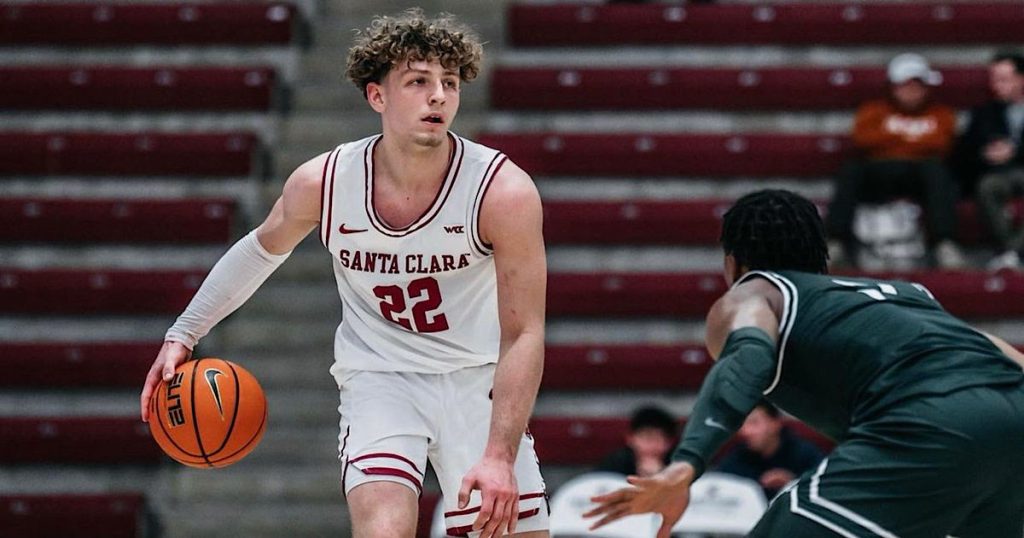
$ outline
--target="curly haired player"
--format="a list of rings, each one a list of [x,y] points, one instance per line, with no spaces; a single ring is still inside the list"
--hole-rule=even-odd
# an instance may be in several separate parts
[[[342,481],[357,537],[414,537],[418,502],[428,458],[437,473],[443,494],[449,536],[548,536],[547,501],[531,437],[525,431],[542,375],[546,270],[540,197],[530,177],[499,152],[455,135],[449,130],[459,109],[461,84],[477,77],[483,49],[474,34],[448,16],[428,19],[417,9],[392,17],[375,18],[349,51],[347,74],[382,120],[382,133],[342,145],[301,165],[291,176],[265,222],[227,251],[169,332],[141,395],[143,419],[154,387],[188,356],[193,347],[214,325],[247,300],[304,237],[319,225],[319,238],[330,253],[343,306],[343,321],[336,332],[333,374],[340,388],[341,432],[339,436]]]

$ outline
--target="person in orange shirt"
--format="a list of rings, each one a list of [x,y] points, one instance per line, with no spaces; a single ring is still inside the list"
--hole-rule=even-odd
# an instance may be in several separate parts
[[[858,154],[843,167],[838,176],[826,223],[830,237],[829,253],[834,265],[855,264],[858,243],[852,227],[856,205],[865,201],[881,202],[897,197],[911,197],[925,209],[929,249],[936,267],[951,269],[966,266],[964,256],[952,238],[956,228],[955,206],[958,195],[956,184],[944,161],[954,142],[956,119],[953,108],[931,101],[931,88],[941,83],[941,74],[931,69],[926,60],[917,54],[907,53],[894,57],[888,65],[889,98],[869,101],[861,105],[856,114],[852,138]]]

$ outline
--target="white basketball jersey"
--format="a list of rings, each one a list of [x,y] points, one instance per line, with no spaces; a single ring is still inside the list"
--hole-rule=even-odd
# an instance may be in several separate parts
[[[500,333],[497,308],[496,276],[491,247],[481,239],[478,227],[480,205],[490,183],[507,158],[499,152],[451,134],[453,149],[444,182],[429,209],[406,228],[395,229],[383,222],[374,209],[374,151],[383,135],[341,145],[330,154],[323,172],[323,198],[321,240],[330,252],[343,307],[343,320],[336,333],[332,372],[337,378],[342,370],[403,371],[431,373],[443,373],[466,367],[497,362]]]

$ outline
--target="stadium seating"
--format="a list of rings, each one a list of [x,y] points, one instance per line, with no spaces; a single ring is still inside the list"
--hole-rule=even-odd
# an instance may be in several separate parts
[[[703,273],[627,273],[583,274],[557,273],[549,275],[547,308],[549,316],[612,317],[650,316],[702,317],[717,298],[726,290],[725,281],[718,272]],[[897,279],[917,282],[927,287],[949,312],[962,317],[975,318],[1015,317],[1021,315],[1021,306],[1024,302],[1024,274],[1009,272],[994,274],[978,271],[946,272],[927,271],[914,273],[872,274],[872,277]]]
[[[831,175],[841,166],[850,144],[846,138],[825,135],[759,134],[720,135],[716,134],[698,134],[524,133],[485,133],[477,138],[481,143],[500,149],[524,169],[536,175],[635,176],[770,176],[819,177]]]
[[[127,464],[148,465],[160,462],[163,454],[151,436],[147,425],[141,422],[137,416],[125,417],[5,417],[0,417],[0,460],[8,464],[33,464],[52,463],[75,464]]]
[[[70,314],[79,315],[104,314],[177,314],[186,306],[205,276],[206,270],[183,271],[179,270],[151,271],[109,270],[73,270],[57,269],[35,270],[0,268],[0,314]]]
[[[295,38],[300,29],[296,6],[286,2],[225,2],[201,3],[189,2],[125,4],[102,1],[56,3],[37,1],[7,5],[0,12],[0,45],[92,46],[155,45],[177,46],[182,45],[232,45],[236,46],[287,45]]]
[[[38,242],[63,243],[174,243],[178,244],[201,243],[225,243],[231,238],[231,223],[236,209],[234,200],[220,199],[162,200],[94,200],[33,198],[2,198],[0,202],[0,241],[15,243]]]
[[[42,388],[64,387],[85,388],[137,387],[146,374],[161,346],[161,342],[74,342],[66,343],[44,342],[0,342],[0,367],[5,373],[0,379],[0,386],[15,388],[37,387]]]
[[[667,201],[573,201],[557,200],[544,202],[545,223],[545,239],[550,244],[566,243],[604,245],[624,244],[645,245],[717,245],[721,227],[721,217],[731,204],[730,200],[690,199]],[[958,233],[962,242],[975,244],[983,242],[988,238],[988,234],[978,216],[976,206],[970,202],[961,202],[958,208]],[[1019,217],[1024,217],[1024,202],[1019,201],[1008,207]],[[817,201],[818,206],[824,211],[827,201]]]
[[[865,100],[880,98],[888,82],[883,68],[779,68],[757,69],[713,68],[647,68],[497,67],[493,73],[490,87],[491,103],[494,108],[512,110],[586,110],[603,109],[626,110],[655,109],[778,110],[822,110],[855,108]],[[935,92],[936,100],[958,107],[970,107],[988,98],[986,70],[978,68],[939,67],[945,81]]]
[[[146,503],[142,493],[96,493],[92,494],[32,494],[0,495],[0,528],[5,536],[29,536],[38,538],[72,536],[79,538],[138,538],[143,536],[146,523]]]
[[[584,465],[593,466],[609,453],[623,445],[624,436],[628,431],[629,419],[625,417],[535,417],[531,420],[529,429],[535,440],[535,448],[542,463],[549,465]],[[786,424],[794,430],[797,434],[810,440],[827,451],[831,449],[834,443],[827,438],[815,432],[801,422],[787,419]],[[723,451],[732,445],[726,444]]]
[[[0,67],[0,109],[17,110],[79,110],[158,111],[163,110],[186,111],[269,111],[275,102],[278,89],[275,70],[264,67],[153,67],[141,68],[105,66],[83,67],[48,67]]]
[[[1024,12],[1016,2],[980,2],[964,3],[930,2],[862,4],[849,2],[825,3],[686,5],[653,3],[649,4],[527,3],[510,4],[506,16],[508,41],[514,46],[577,46],[697,44],[724,45],[762,44],[781,45],[904,45],[915,44],[1020,43],[1019,29],[1024,22]]]
[[[250,175],[255,169],[255,154],[259,144],[255,135],[248,133],[129,133],[67,132],[33,133],[31,132],[0,132],[0,175],[68,175],[201,176],[205,177]]]
[[[656,389],[697,390],[712,362],[702,344],[691,343],[683,345],[549,345],[546,349],[542,390],[590,390],[613,389],[648,390]]]

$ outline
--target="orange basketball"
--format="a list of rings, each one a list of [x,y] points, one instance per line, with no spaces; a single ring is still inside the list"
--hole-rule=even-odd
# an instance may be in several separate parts
[[[255,377],[237,364],[217,358],[203,358],[179,364],[171,381],[161,381],[151,401],[149,426],[153,437],[164,451],[172,458],[185,465],[203,468],[227,466],[240,460],[254,449],[264,435],[267,419],[267,408],[265,396]]]

